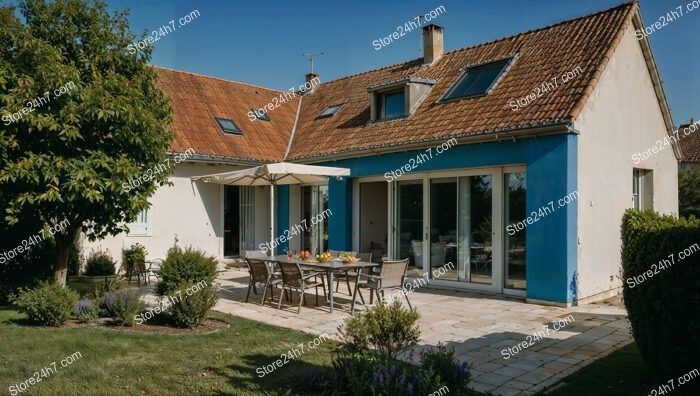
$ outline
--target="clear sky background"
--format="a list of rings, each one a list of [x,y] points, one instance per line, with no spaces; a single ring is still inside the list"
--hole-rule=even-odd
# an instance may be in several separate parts
[[[323,82],[348,75],[420,57],[420,29],[414,30],[380,50],[375,50],[372,41],[390,34],[418,14],[424,14],[443,5],[448,12],[431,21],[445,27],[445,51],[452,50],[511,35],[591,13],[621,4],[621,0],[399,0],[346,1],[322,0],[273,1],[269,0],[241,1],[237,0],[107,0],[109,6],[120,9],[129,8],[131,25],[134,32],[152,31],[197,9],[200,13],[199,18],[169,34],[156,43],[152,64],[160,66],[285,90],[304,82],[304,75],[310,71],[309,61],[301,54],[308,52],[325,52],[315,61],[315,68]],[[681,5],[685,15],[649,36],[660,71],[676,125],[700,118],[700,9],[688,13],[685,5],[693,0],[640,0],[644,25],[652,25],[661,16]]]

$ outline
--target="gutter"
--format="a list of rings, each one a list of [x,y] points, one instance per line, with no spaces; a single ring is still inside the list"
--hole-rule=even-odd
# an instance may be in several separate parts
[[[373,147],[357,150],[322,155],[318,156],[295,159],[294,163],[307,164],[325,162],[333,162],[343,160],[376,155],[391,154],[406,151],[418,150],[433,147],[437,144],[456,138],[458,145],[494,142],[508,140],[515,140],[519,138],[539,137],[552,135],[567,134],[571,133],[578,134],[570,122],[568,120],[538,127],[534,127],[514,128],[510,130],[487,131],[460,137],[456,136],[450,136],[439,138],[404,144],[396,144],[377,147]]]
[[[297,123],[299,119],[300,110],[303,99],[303,94],[301,97],[300,95],[297,111],[296,113],[292,131],[291,132],[289,141],[286,150],[283,160],[284,161],[286,161],[291,148],[291,147],[297,126]]]

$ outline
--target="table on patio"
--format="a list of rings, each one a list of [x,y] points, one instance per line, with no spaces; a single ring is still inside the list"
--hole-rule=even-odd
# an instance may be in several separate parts
[[[285,255],[279,255],[274,257],[275,261],[291,263],[297,263],[305,267],[309,267],[326,272],[329,286],[329,291],[330,313],[333,313],[334,305],[334,301],[333,299],[334,293],[333,289],[334,271],[339,270],[347,271],[348,270],[357,270],[356,282],[359,279],[364,268],[369,268],[378,266],[378,263],[362,262],[360,261],[352,263],[343,263],[339,261],[322,262],[312,263],[296,258],[289,258]]]

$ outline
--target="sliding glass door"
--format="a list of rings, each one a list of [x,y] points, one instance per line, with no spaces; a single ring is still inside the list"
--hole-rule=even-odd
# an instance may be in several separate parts
[[[526,206],[526,172],[504,173],[504,195],[505,193],[504,206],[505,232],[504,239],[504,266],[505,270],[504,279],[504,288],[519,290],[526,290],[526,234],[527,228],[519,229],[513,226],[527,217]]]
[[[392,218],[389,225],[393,251],[391,255],[394,259],[410,258],[409,277],[419,277],[426,273],[436,285],[467,287],[479,290],[518,294],[525,290],[525,232],[510,237],[506,232],[507,225],[525,218],[525,166],[502,168],[486,168],[423,173],[411,175],[414,179],[392,182]]]
[[[328,228],[326,216],[322,215],[328,208],[328,185],[313,185],[311,186],[301,186],[301,203],[302,225],[303,229],[301,245],[303,250],[309,251],[314,255],[328,250]],[[317,220],[312,221],[312,218]]]
[[[423,180],[399,181],[396,186],[395,223],[395,259],[402,259],[409,258],[409,272],[411,276],[422,276],[424,264],[423,239]]]

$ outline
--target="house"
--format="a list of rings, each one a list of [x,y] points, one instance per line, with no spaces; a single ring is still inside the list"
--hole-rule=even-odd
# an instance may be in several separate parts
[[[681,154],[682,156],[680,164],[681,170],[685,171],[698,164],[700,164],[700,133],[695,133],[700,131],[700,120],[696,122],[693,118],[688,124],[681,125],[678,129],[678,138]]]
[[[644,29],[637,2],[478,45],[444,52],[442,26],[423,26],[424,57],[318,84],[295,94],[156,67],[162,90],[173,99],[175,139],[173,153],[195,152],[175,168],[171,187],[163,187],[152,197],[152,206],[135,227],[141,235],[123,235],[98,242],[117,255],[120,249],[138,241],[147,247],[150,257],[162,257],[176,238],[180,244],[195,245],[220,258],[239,255],[244,250],[263,249],[269,241],[269,188],[227,186],[190,181],[193,177],[281,161],[349,168],[352,176],[329,180],[327,184],[279,186],[275,208],[276,235],[293,236],[276,249],[372,251],[393,258],[410,258],[410,276],[429,277],[431,286],[521,296],[532,302],[566,306],[599,300],[620,292],[620,226],[624,210],[632,206],[677,213],[677,145],[637,162],[631,157],[673,133],[673,124],[658,70],[647,37],[637,38],[634,30]],[[318,79],[311,73],[306,82]]]

